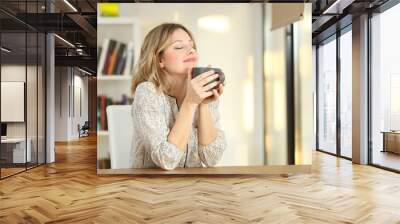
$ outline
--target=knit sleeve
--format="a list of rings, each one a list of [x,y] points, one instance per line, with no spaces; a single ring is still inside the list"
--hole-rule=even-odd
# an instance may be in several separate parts
[[[133,105],[134,109],[133,117],[134,125],[137,125],[138,133],[141,137],[149,150],[152,159],[155,164],[161,168],[167,170],[174,170],[178,165],[184,152],[166,140],[170,131],[168,127],[163,109],[163,101],[161,100],[161,96],[156,90],[154,85],[149,83],[141,83],[137,88],[135,92],[135,96]]]
[[[215,166],[220,160],[227,146],[227,144],[225,134],[223,130],[222,130],[219,111],[218,112],[219,101],[215,101],[215,102],[210,103],[209,108],[214,121],[215,127],[217,130],[217,135],[213,142],[209,144],[204,146],[199,144],[199,156],[202,162],[205,166],[210,167]]]

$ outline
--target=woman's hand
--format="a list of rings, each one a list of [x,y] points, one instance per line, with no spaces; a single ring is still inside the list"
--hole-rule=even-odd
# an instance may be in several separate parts
[[[200,103],[203,104],[208,104],[212,102],[217,100],[222,94],[223,93],[224,85],[220,83],[221,84],[219,84],[217,89],[212,89],[212,91],[213,95],[210,96],[205,99]]]
[[[205,99],[200,103],[203,105],[205,105],[217,100],[222,94],[224,89],[224,85],[221,83],[219,83],[217,89],[212,89],[212,91],[213,95],[210,96]],[[208,65],[208,67],[211,67],[211,65]]]
[[[186,95],[184,101],[185,102],[192,106],[196,106],[203,102],[207,98],[213,96],[212,99],[216,98],[215,97],[215,94],[218,94],[217,97],[218,98],[220,94],[216,91],[215,90],[211,91],[211,89],[219,84],[219,81],[212,81],[217,79],[218,78],[218,74],[213,71],[212,70],[201,74],[196,77],[192,79],[191,78],[191,69],[188,70],[187,85]],[[211,100],[206,100],[209,102],[214,101],[210,99]]]

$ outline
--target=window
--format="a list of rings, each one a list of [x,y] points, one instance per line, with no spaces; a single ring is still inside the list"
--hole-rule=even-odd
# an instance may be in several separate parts
[[[340,36],[340,145],[341,143],[340,150],[341,156],[352,158],[352,34],[351,29]]]
[[[334,39],[324,44],[319,46],[318,51],[318,98],[318,149],[324,151],[332,153],[336,153],[336,40]]]
[[[399,101],[400,91],[400,66],[398,52],[400,52],[400,46],[398,41],[400,38],[400,31],[396,28],[400,19],[400,5],[397,5],[381,13],[374,15],[371,20],[372,37],[371,50],[372,69],[371,76],[371,115],[372,164],[381,166],[400,171],[400,105]]]
[[[37,166],[41,164],[45,163],[45,62],[46,56],[45,47],[46,41],[44,33],[21,22],[1,11],[0,16],[4,21],[0,25],[0,79],[1,83],[0,88],[1,92],[0,105],[1,114],[9,115],[1,118],[1,125],[5,128],[0,146],[0,179],[4,178]],[[43,13],[42,6],[46,3],[43,1],[25,2],[1,1],[0,7],[9,7],[13,8],[18,7],[21,14],[26,13]],[[17,111],[12,111],[9,109],[12,105]],[[13,102],[11,96],[18,100]]]

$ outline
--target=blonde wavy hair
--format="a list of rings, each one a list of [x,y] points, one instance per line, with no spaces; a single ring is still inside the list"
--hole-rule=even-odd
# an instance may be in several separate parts
[[[169,40],[175,30],[180,29],[184,30],[188,34],[192,40],[194,45],[194,49],[196,49],[196,45],[193,36],[189,30],[181,24],[173,23],[164,23],[152,29],[146,36],[143,42],[138,63],[135,67],[133,75],[132,84],[132,95],[134,96],[136,88],[139,84],[143,82],[148,81],[152,82],[157,88],[159,90],[166,92],[170,91],[170,86],[167,81],[165,72],[161,69],[159,63],[164,50],[169,46]]]

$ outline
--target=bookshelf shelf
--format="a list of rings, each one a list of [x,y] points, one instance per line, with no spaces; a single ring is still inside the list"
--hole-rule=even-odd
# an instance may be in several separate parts
[[[97,78],[98,81],[128,81],[132,79],[132,77],[127,75],[99,75]]]
[[[134,18],[124,18],[118,17],[112,18],[114,17],[107,18],[103,18],[99,17],[97,21],[98,24],[109,25],[122,25],[133,24],[137,23],[137,20]]]

